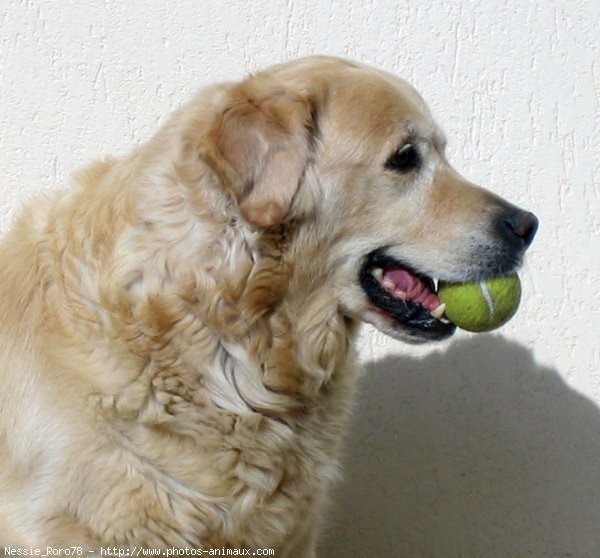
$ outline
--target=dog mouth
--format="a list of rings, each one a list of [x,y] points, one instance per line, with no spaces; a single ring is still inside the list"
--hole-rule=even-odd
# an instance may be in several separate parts
[[[402,328],[412,337],[430,340],[440,340],[448,337],[454,333],[457,327],[444,317],[445,305],[441,303],[436,293],[436,288],[434,279],[395,259],[376,250],[367,256],[360,272],[360,283],[370,301],[393,329]]]

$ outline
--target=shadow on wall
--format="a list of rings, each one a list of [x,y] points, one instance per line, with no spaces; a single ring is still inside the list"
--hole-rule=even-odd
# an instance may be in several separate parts
[[[600,409],[567,386],[555,370],[535,364],[527,348],[499,337],[486,335],[454,343],[446,352],[436,352],[423,359],[391,357],[368,365],[349,432],[344,459],[344,479],[333,492],[331,507],[321,541],[321,555],[331,558],[356,558],[364,556],[399,558],[506,558],[510,557],[595,558],[600,557]]]

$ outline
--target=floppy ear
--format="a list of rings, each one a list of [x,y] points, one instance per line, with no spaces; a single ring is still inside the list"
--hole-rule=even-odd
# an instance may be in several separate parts
[[[285,89],[264,76],[257,75],[250,78],[232,89],[226,99],[226,106],[213,129],[211,140],[217,149],[217,156],[226,162],[230,172],[225,173],[239,205],[242,215],[248,222],[263,227],[270,227],[281,222],[289,210],[309,159],[313,124],[314,103]]]

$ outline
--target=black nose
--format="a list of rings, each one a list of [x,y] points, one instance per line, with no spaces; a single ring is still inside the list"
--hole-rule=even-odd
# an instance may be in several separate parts
[[[501,229],[504,236],[513,242],[519,242],[525,248],[531,244],[538,228],[539,221],[533,213],[527,211],[517,210],[512,210],[503,215]]]

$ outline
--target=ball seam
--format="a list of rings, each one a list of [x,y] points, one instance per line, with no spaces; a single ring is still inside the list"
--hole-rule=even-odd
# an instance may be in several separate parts
[[[485,300],[486,300],[488,306],[489,314],[488,320],[486,322],[486,326],[490,325],[494,319],[495,307],[493,298],[485,282],[480,282],[480,287]]]

